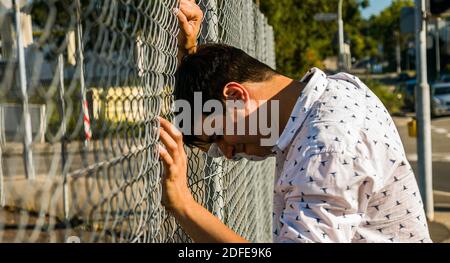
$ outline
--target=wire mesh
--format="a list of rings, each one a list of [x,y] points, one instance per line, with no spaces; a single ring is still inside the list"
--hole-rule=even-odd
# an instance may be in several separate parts
[[[174,74],[176,70],[178,22],[172,11],[178,4],[178,0],[74,0],[0,0],[0,242],[63,242],[77,236],[81,242],[192,242],[160,204],[162,190],[160,180],[162,169],[156,150],[159,135],[154,128],[159,126],[157,116],[173,119],[173,100]],[[195,198],[234,230],[254,242],[271,241],[273,160],[255,163],[245,161],[235,162],[208,158],[200,151],[186,148],[189,158],[189,185]],[[242,48],[250,54],[274,67],[275,59],[272,29],[251,0],[200,0],[199,4],[205,13],[200,42],[222,42]]]

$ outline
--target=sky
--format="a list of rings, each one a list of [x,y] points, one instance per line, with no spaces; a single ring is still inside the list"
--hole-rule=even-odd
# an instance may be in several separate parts
[[[387,7],[391,4],[392,0],[370,0],[370,7],[367,8],[362,10],[362,14],[364,18],[368,18],[372,15],[374,15],[378,14]]]

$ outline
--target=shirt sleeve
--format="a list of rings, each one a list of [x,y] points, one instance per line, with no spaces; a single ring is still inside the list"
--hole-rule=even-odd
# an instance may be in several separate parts
[[[276,241],[283,242],[351,242],[355,237],[356,227],[363,222],[368,203],[376,187],[376,174],[369,160],[364,160],[344,154],[335,152],[316,154],[301,161],[296,161],[286,169],[286,173],[280,177],[274,190],[285,192],[285,205],[279,217],[273,220],[279,220],[275,232],[278,236]]]

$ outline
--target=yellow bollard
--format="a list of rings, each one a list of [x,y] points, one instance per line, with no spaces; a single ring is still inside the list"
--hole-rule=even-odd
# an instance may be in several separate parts
[[[417,137],[417,120],[414,118],[412,118],[412,120],[408,122],[408,133],[410,137]]]

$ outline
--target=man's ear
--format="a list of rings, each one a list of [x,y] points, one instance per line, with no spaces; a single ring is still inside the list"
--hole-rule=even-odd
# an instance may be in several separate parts
[[[234,82],[230,82],[224,87],[223,94],[225,100],[240,100],[246,102],[250,99],[250,96],[246,88],[241,84]]]

